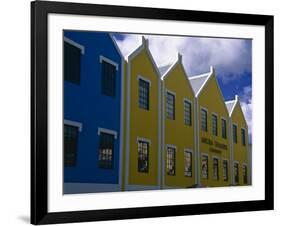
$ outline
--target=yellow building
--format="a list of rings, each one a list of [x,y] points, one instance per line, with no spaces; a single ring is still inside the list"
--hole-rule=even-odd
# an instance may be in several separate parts
[[[162,160],[162,188],[187,187],[193,187],[195,184],[195,164],[194,157],[195,151],[194,132],[194,93],[182,64],[182,57],[179,53],[177,61],[168,68],[164,67],[159,69],[162,76],[162,135],[163,139]]]
[[[229,120],[228,112],[224,100],[212,66],[210,72],[201,75],[190,77],[189,79],[196,97],[195,108],[196,106],[196,125],[197,129],[195,137],[196,137],[197,149],[197,171],[200,172],[197,176],[197,182],[198,186],[206,187],[211,186],[225,186],[230,185],[231,181],[230,174],[230,146],[228,130]]]
[[[246,121],[240,104],[239,97],[236,95],[234,100],[225,102],[229,112],[230,121],[229,122],[231,141],[231,146],[232,154],[231,152],[232,164],[232,176],[233,174],[232,183],[234,185],[246,185],[250,184],[250,176],[249,169],[250,169],[248,157],[249,157],[248,142],[248,129]]]
[[[148,41],[143,36],[141,46],[136,49],[133,53],[128,56],[128,60],[126,66],[126,80],[125,84],[126,88],[125,115],[125,141],[124,174],[125,178],[124,183],[124,190],[135,190],[160,189],[160,172],[161,168],[160,163],[161,158],[160,154],[161,146],[161,111],[160,107],[161,101],[161,76],[149,50],[148,45]]]

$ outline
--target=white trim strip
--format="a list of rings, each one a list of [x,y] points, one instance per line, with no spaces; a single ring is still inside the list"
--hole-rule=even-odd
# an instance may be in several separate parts
[[[148,79],[140,75],[138,75],[137,78],[139,81],[141,79],[142,80],[148,83],[149,83],[150,88],[151,86],[151,81]]]
[[[137,137],[137,142],[139,142],[140,141],[149,143],[150,146],[151,144],[151,140],[146,138],[141,137]]]
[[[70,44],[80,49],[82,54],[84,55],[85,53],[85,47],[82,45],[66,37],[64,37],[63,40],[69,44]]]
[[[65,118],[64,123],[64,124],[72,126],[78,127],[80,133],[81,131],[82,133],[82,128],[83,124],[80,122],[70,120],[66,120]]]
[[[108,58],[104,57],[105,56],[100,55],[100,62],[101,64],[103,60],[104,61],[114,66],[115,66],[116,70],[118,70],[119,65],[117,65],[119,64],[113,61]]]
[[[116,131],[104,128],[98,127],[98,135],[102,134],[100,133],[105,133],[109,134],[114,135],[114,138],[117,139],[117,132]]]

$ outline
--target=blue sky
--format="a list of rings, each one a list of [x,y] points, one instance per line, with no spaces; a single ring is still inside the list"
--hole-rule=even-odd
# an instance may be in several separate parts
[[[155,61],[158,66],[162,66],[173,63],[177,58],[178,53],[181,53],[183,57],[183,64],[188,75],[188,76],[192,76],[205,73],[209,71],[211,65],[214,66],[220,87],[226,101],[234,99],[236,94],[239,96],[243,111],[248,124],[250,138],[251,140],[252,116],[252,41],[246,39],[212,38],[194,37],[172,36],[148,35],[144,35],[149,41],[149,48]],[[135,50],[141,43],[141,35],[133,34],[115,34],[114,36],[122,53],[125,57]]]

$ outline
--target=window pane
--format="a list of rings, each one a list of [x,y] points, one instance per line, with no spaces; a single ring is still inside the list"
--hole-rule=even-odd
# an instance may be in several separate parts
[[[213,179],[215,180],[219,180],[219,163],[218,159],[214,158],[213,161]]]
[[[208,179],[208,156],[203,155],[202,158],[202,171],[201,169],[202,173],[202,178],[207,179]]]
[[[143,109],[149,110],[149,83],[141,79],[139,79],[139,107]]]
[[[217,116],[213,114],[212,115],[212,134],[216,136],[217,136]]]
[[[247,166],[245,165],[243,165],[243,180],[244,184],[247,184],[248,183],[247,174]]]
[[[191,118],[192,113],[190,112],[192,112],[191,107],[191,103],[185,100],[184,103],[184,118],[185,124],[191,126],[192,122],[192,116]]]
[[[239,167],[238,163],[234,163],[234,178],[236,186],[238,183],[239,185]]]
[[[228,162],[225,160],[223,160],[223,177],[224,181],[227,181],[228,179]]]
[[[226,139],[227,137],[226,123],[226,120],[224,119],[221,120],[222,124],[222,137]]]
[[[116,67],[113,65],[105,61],[102,61],[101,65],[102,69],[102,80],[101,78],[102,86],[102,94],[105,95],[113,97],[115,97],[116,78]]]
[[[76,165],[77,151],[78,131],[78,128],[73,126],[65,125],[64,126],[64,165],[67,166],[74,166]]]
[[[170,119],[174,120],[175,118],[175,96],[172,94],[168,92],[166,94],[166,110],[167,118]]]
[[[99,163],[98,161],[99,168],[108,169],[112,169],[113,167],[113,159],[114,141],[114,135],[103,133],[100,134],[99,154],[99,159],[98,157]]]
[[[245,131],[246,130],[242,128],[241,131],[241,135],[242,145],[245,146],[246,144]]]
[[[74,46],[64,41],[64,80],[77,84],[80,84],[80,78],[81,50],[77,47]]]
[[[233,140],[236,144],[237,142],[237,126],[233,124]]]
[[[202,130],[207,132],[207,111],[203,109],[201,109],[201,128]]]
[[[185,172],[185,176],[190,177],[192,177],[192,153],[188,151],[185,151],[184,154],[184,158]]]
[[[138,172],[143,172],[148,173],[149,165],[149,143],[147,142],[142,141],[138,141]]]
[[[175,169],[176,165],[174,164],[176,164],[175,159],[176,157],[175,148],[169,147],[167,149],[167,175],[171,175],[171,176],[175,175]]]

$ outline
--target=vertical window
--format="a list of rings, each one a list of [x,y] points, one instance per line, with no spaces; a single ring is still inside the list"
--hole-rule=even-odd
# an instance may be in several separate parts
[[[139,79],[139,108],[146,109],[144,110],[149,110],[149,82],[145,81],[141,79]]]
[[[233,139],[234,143],[237,143],[237,125],[233,124],[232,127],[233,125]]]
[[[241,128],[241,135],[242,145],[245,146],[246,146],[246,142],[245,129],[243,128]]]
[[[218,134],[217,129],[217,115],[213,114],[212,115],[212,134],[216,136],[217,136],[217,132]]]
[[[64,42],[64,80],[77,84],[80,84],[80,79],[81,53],[81,49],[65,41]]]
[[[173,120],[175,119],[175,95],[171,94],[173,93],[167,92],[166,95],[166,106],[167,118]]]
[[[202,164],[202,171],[201,169],[202,173],[202,178],[207,179],[208,179],[208,156],[204,155],[202,155],[202,161],[201,166]]]
[[[243,165],[243,183],[246,184],[248,183],[247,174],[247,166],[245,165]]]
[[[202,130],[207,132],[207,111],[205,109],[201,109],[201,128]]]
[[[227,160],[223,160],[223,179],[224,181],[228,181],[228,161]]]
[[[139,140],[138,143],[138,172],[143,172],[148,173],[149,167],[149,143],[144,141]]]
[[[225,119],[221,119],[222,129],[222,138],[226,139],[227,138],[227,134],[226,121]]]
[[[99,152],[99,156],[98,160],[99,160],[98,164],[99,168],[108,169],[112,169],[113,167],[113,160],[114,142],[114,135],[109,134],[100,132],[100,137]]]
[[[185,150],[184,153],[184,161],[185,171],[184,174],[185,172],[185,176],[190,177],[192,177],[192,152],[190,151]]]
[[[175,160],[176,158],[176,153],[175,148],[169,147],[167,149],[167,175],[173,175],[171,176],[175,175],[175,170],[176,164],[175,166],[176,162]]]
[[[185,125],[187,125],[191,126],[192,124],[192,107],[190,102],[186,100],[184,100],[184,117]]]
[[[215,180],[219,180],[219,159],[217,158],[213,158],[213,179]]]
[[[236,161],[234,164],[234,181],[236,185],[239,184],[239,165]]]
[[[78,134],[78,127],[68,125],[64,125],[64,165],[67,166],[75,166],[76,164],[77,152]]]
[[[112,96],[110,97],[115,97],[116,83],[116,66],[109,63],[103,60],[102,59],[101,65],[102,79],[101,77],[102,93],[103,95]]]

